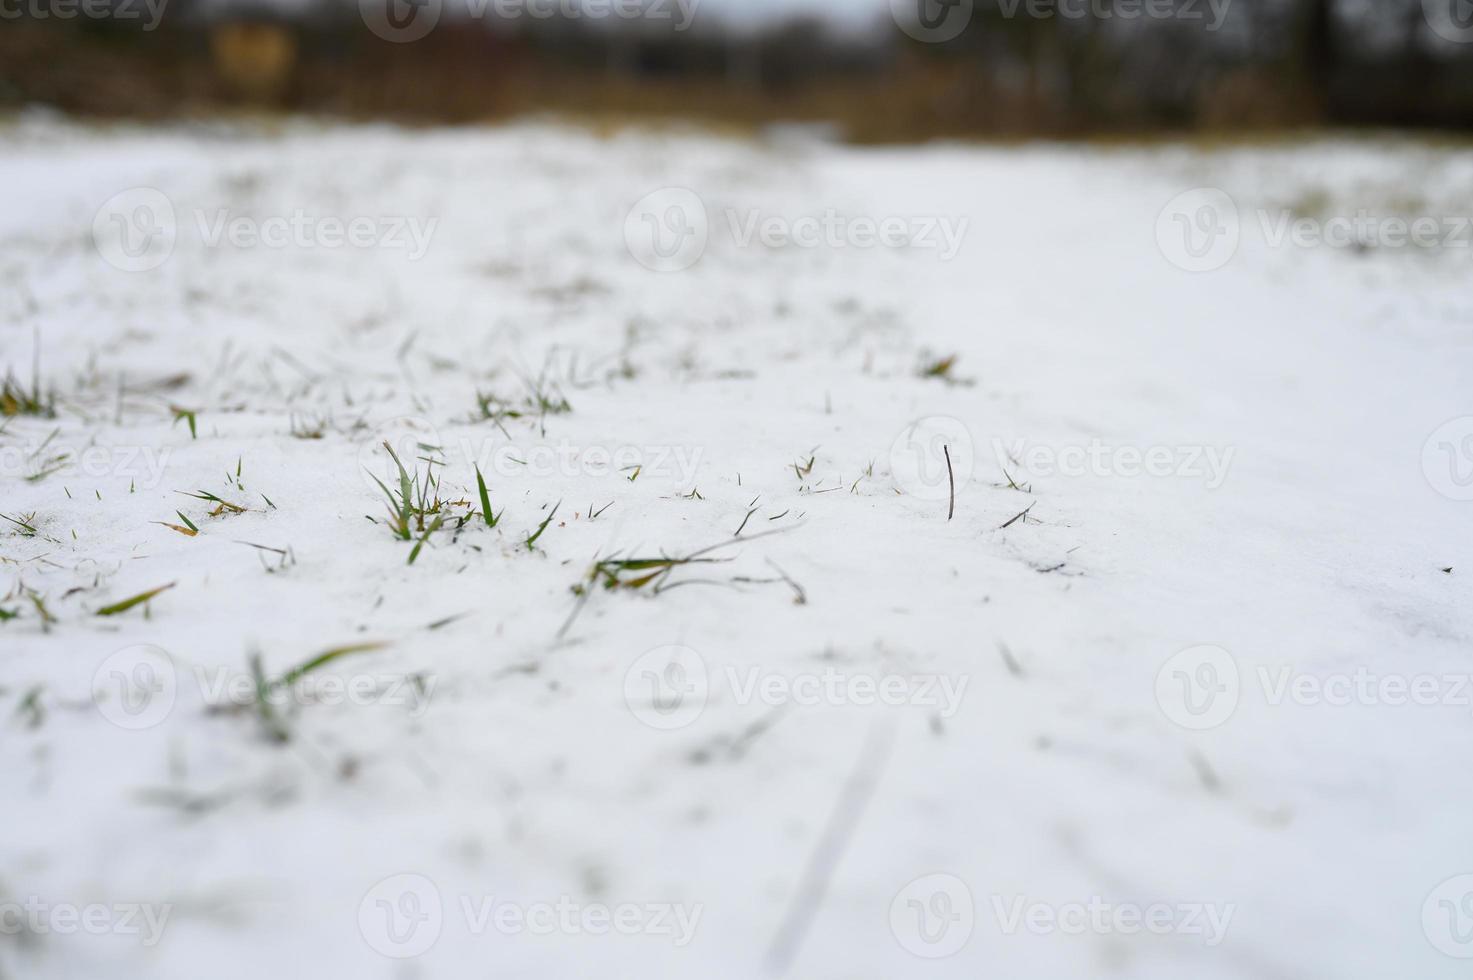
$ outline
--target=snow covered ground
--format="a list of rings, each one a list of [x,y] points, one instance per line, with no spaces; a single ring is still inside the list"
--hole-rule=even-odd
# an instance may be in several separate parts
[[[0,725],[0,974],[7,978],[387,977],[1239,978],[1462,977],[1473,954],[1473,688],[1473,427],[1472,158],[1459,148],[1360,140],[1232,149],[1064,147],[853,149],[783,136],[753,143],[680,132],[591,133],[548,124],[410,133],[387,128],[92,129],[29,117],[0,128],[0,358],[16,375],[0,440]],[[400,487],[386,441],[413,475],[404,541],[384,497]],[[37,336],[42,404],[29,406]],[[498,523],[484,520],[477,467]]]

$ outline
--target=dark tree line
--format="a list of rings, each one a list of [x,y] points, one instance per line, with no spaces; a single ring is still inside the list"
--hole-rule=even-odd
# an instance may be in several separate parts
[[[1439,35],[1422,0],[1213,0],[1147,0],[1159,16],[1126,18],[1117,5],[1141,0],[977,0],[965,31],[941,44],[916,41],[887,17],[859,31],[808,18],[739,30],[702,15],[684,32],[671,21],[595,21],[585,18],[490,20],[455,15],[452,0],[432,34],[411,44],[390,44],[365,29],[356,0],[326,0],[293,15],[221,0],[171,0],[157,32],[106,20],[8,19],[0,23],[0,105],[40,101],[74,111],[146,114],[233,98],[268,98],[292,109],[459,120],[542,107],[621,111],[645,107],[748,118],[835,118],[861,135],[900,138],[949,133],[1038,133],[1282,127],[1323,124],[1473,127],[1473,23],[1464,39]],[[252,91],[220,63],[230,49],[273,51],[279,79]]]

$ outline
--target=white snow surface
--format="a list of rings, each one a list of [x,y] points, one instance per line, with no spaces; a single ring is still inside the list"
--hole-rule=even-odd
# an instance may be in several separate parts
[[[1473,709],[1453,691],[1436,704],[1274,702],[1259,675],[1457,678],[1473,672],[1473,505],[1438,493],[1423,446],[1439,425],[1473,413],[1473,317],[1469,249],[1272,249],[1255,230],[1220,271],[1183,272],[1157,246],[1158,215],[1183,190],[1219,186],[1246,212],[1316,197],[1338,214],[1364,207],[1470,214],[1473,159],[1457,148],[1358,138],[1239,148],[943,145],[880,149],[636,129],[605,136],[548,122],[446,131],[324,125],[94,128],[29,117],[0,128],[0,360],[29,385],[35,335],[58,417],[14,416],[1,431],[0,513],[31,525],[0,528],[0,724],[0,907],[120,905],[169,909],[157,943],[122,928],[67,933],[55,920],[0,933],[5,978],[469,977],[1142,978],[1213,980],[1467,976],[1468,962],[1439,949],[1437,887],[1473,869]],[[832,210],[848,217],[930,216],[968,223],[955,259],[924,249],[738,245],[725,209],[790,218]],[[193,213],[437,219],[423,258],[390,248],[206,247]],[[312,674],[395,687],[401,697],[282,705],[279,743],[254,710],[213,709],[197,678],[282,673],[326,650],[374,641]],[[379,440],[425,433],[455,517],[417,555],[384,524]],[[1232,456],[1219,486],[1203,475],[1012,472],[993,442],[1032,447],[1191,447]],[[687,271],[653,272],[630,257],[625,217],[641,197],[666,186],[695,190],[711,215],[710,246]],[[120,271],[98,255],[92,220],[107,199],[140,185],[163,191],[180,217],[173,256],[151,271]],[[1242,683],[1235,712],[1215,728],[1186,728],[1156,694],[1164,663],[1204,644],[1230,653]],[[499,928],[476,916],[492,900],[521,908],[676,905],[694,932]],[[95,693],[139,644],[165,650],[178,669],[175,702],[151,727],[129,728]],[[961,700],[747,697],[730,679],[819,677],[945,679]],[[676,644],[696,652],[709,690],[698,716],[664,730],[639,698],[646,653]],[[719,543],[721,563],[676,569],[663,590],[594,588],[561,637],[595,560],[684,555]],[[956,504],[900,474],[912,422],[955,419]],[[1071,906],[1167,907],[1176,928],[1007,926],[1019,899],[1069,917]],[[440,900],[419,955],[388,957],[376,917],[416,911],[394,891],[406,881]],[[556,386],[572,411],[480,419],[477,392],[519,403],[531,378]],[[907,924],[950,912],[949,956]],[[32,481],[33,454],[50,435],[71,461]],[[1220,937],[1179,921],[1183,908],[1231,916]],[[490,530],[477,515],[476,460],[502,522]],[[97,610],[170,582],[174,588],[115,616]],[[183,491],[213,493],[247,510],[219,516]],[[596,461],[634,446],[640,473]],[[405,675],[418,675],[427,701],[404,703]],[[949,377],[922,377],[924,366],[955,355]],[[562,503],[533,548],[523,542]]]

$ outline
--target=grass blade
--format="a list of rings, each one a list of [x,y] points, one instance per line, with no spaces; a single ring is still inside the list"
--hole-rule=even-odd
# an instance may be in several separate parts
[[[156,588],[104,607],[96,611],[95,616],[113,616],[127,611],[174,587],[178,583],[169,583],[169,584]]]
[[[560,500],[534,533],[528,537],[525,543],[529,550],[533,549],[536,541],[540,538],[556,515],[558,508],[562,505]]]
[[[483,517],[489,528],[495,528],[501,516],[493,514],[489,500],[488,488],[477,464],[475,469]]]

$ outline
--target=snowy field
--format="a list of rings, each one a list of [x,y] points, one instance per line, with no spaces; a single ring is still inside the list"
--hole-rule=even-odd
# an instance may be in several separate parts
[[[1250,149],[1031,147],[844,148],[789,132],[750,142],[676,131],[597,134],[550,124],[409,133],[389,128],[93,129],[29,117],[0,126],[0,366],[11,369],[0,427],[0,744],[0,975],[11,978],[920,978],[1464,978],[1473,956],[1473,647],[1473,247],[1473,160],[1461,147],[1333,140]]]

